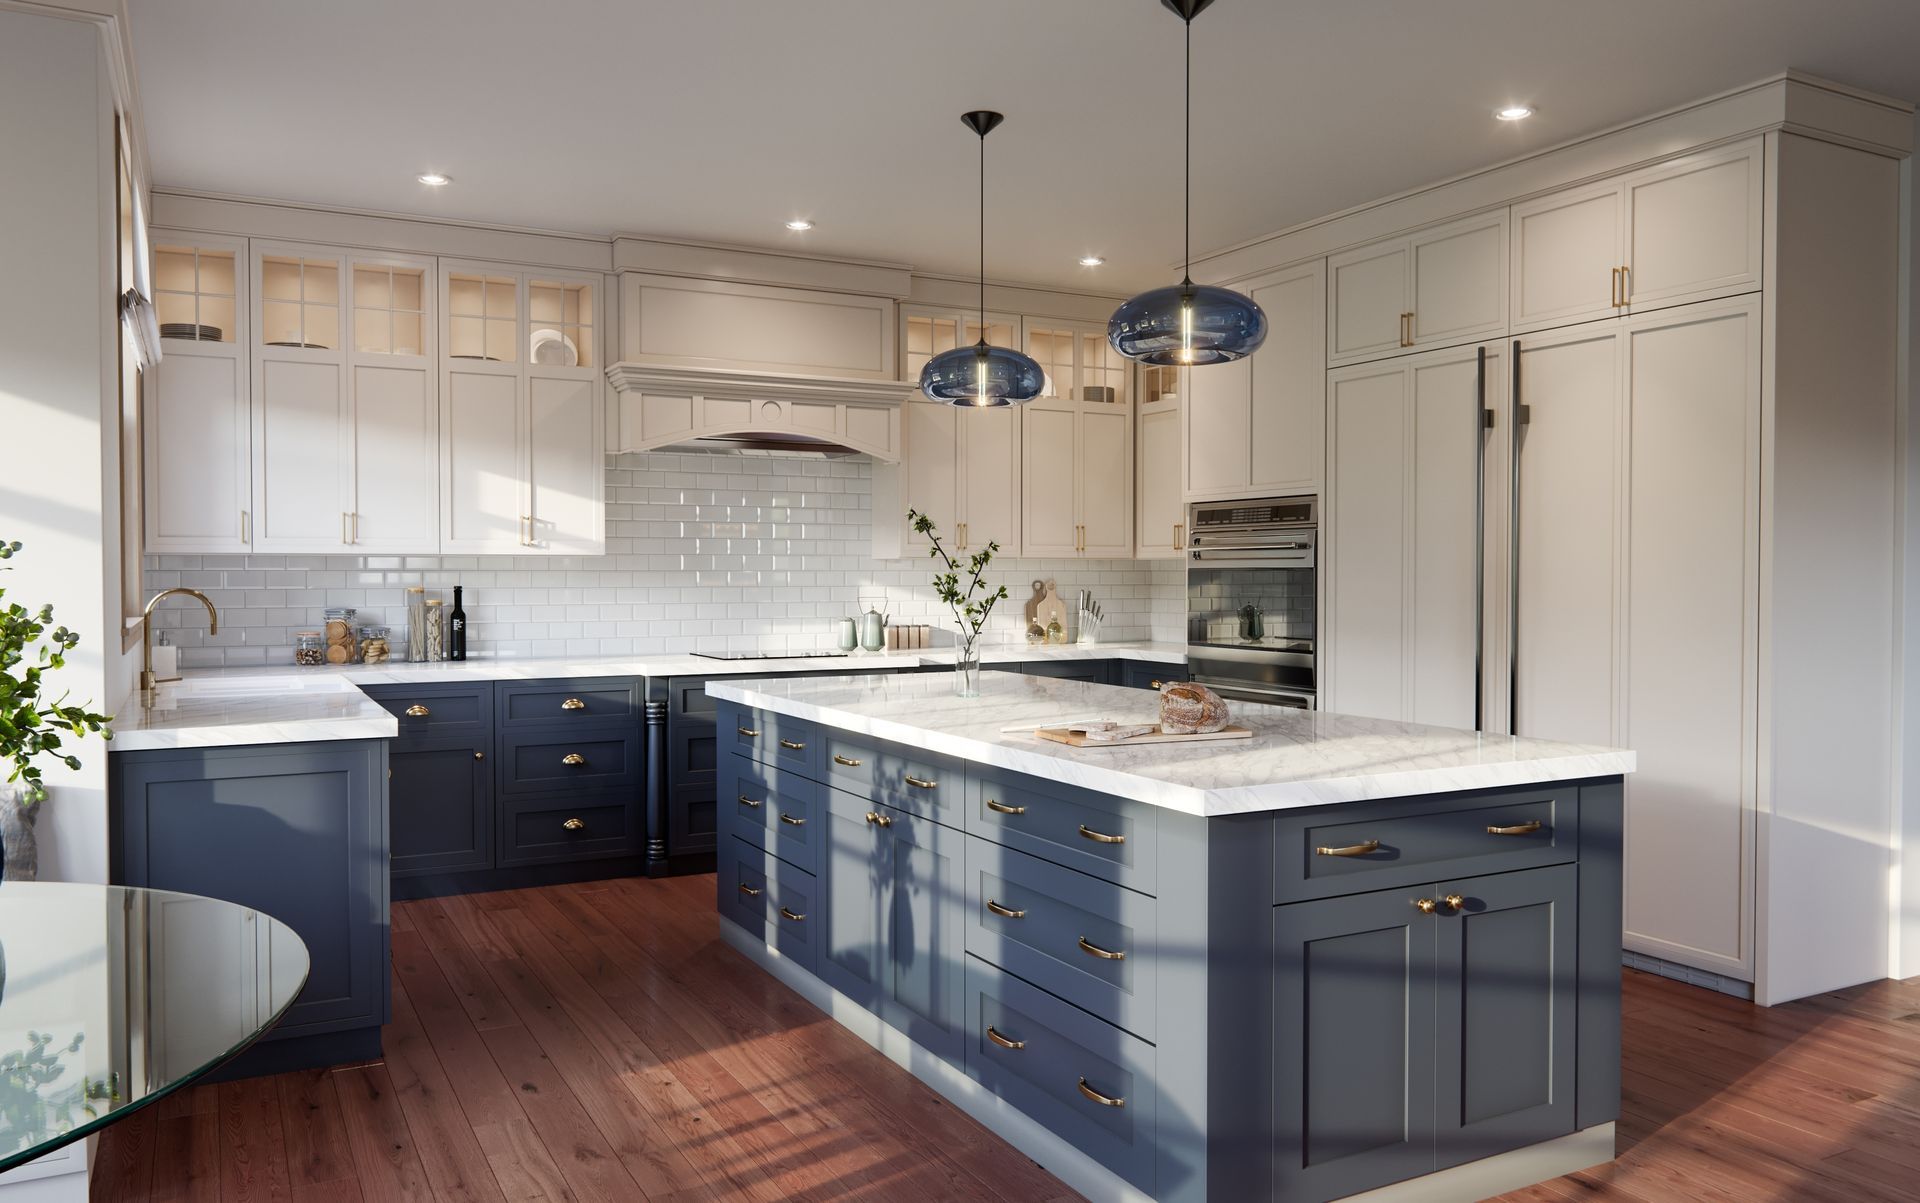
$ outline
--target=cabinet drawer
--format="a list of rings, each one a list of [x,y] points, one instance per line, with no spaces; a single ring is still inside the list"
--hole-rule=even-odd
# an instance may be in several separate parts
[[[579,734],[502,735],[499,740],[502,761],[501,792],[508,794],[550,791],[576,786],[597,789],[632,787],[638,783],[641,739],[638,733],[587,732]]]
[[[766,764],[789,768],[812,777],[819,777],[821,736],[812,723],[771,712],[749,710],[727,704],[720,709],[718,732],[721,745]]]
[[[524,727],[554,726],[569,727],[590,723],[638,724],[643,709],[642,686],[639,680],[618,678],[584,678],[497,684],[498,725],[502,731]]]
[[[1158,690],[1165,684],[1187,681],[1189,668],[1183,664],[1128,660],[1118,661],[1121,684],[1127,687]]]
[[[973,836],[966,837],[966,951],[1047,990],[1147,1040],[1154,1040],[1157,971],[1157,901],[1153,898]]]
[[[1369,818],[1355,821],[1336,809],[1305,815],[1280,815],[1276,820],[1276,902],[1288,902],[1431,882],[1437,878],[1494,873],[1573,861],[1578,857],[1578,790],[1570,785],[1416,800],[1392,805],[1369,804]]]
[[[722,915],[812,973],[816,962],[816,932],[819,920],[814,914],[818,897],[815,876],[739,839],[726,839],[721,850],[717,879],[717,903]]]
[[[1154,1050],[1151,1045],[973,957],[966,958],[967,1072],[975,1081],[1121,1177],[1151,1194],[1155,1191],[1155,1123]]]
[[[1148,894],[1157,893],[1157,809],[1151,806],[999,770],[978,768],[968,774],[965,826],[969,833]]]
[[[761,764],[735,754],[720,781],[721,808],[731,816],[728,827],[733,835],[809,871],[818,872],[820,834],[826,826],[818,811],[822,787],[792,772]]]
[[[472,684],[461,683],[412,686],[383,685],[362,687],[362,692],[395,716],[398,721],[398,739],[404,741],[426,737],[459,736],[484,736],[491,733],[494,687],[492,683]]]
[[[959,826],[965,775],[961,762],[929,754],[906,754],[899,748],[852,739],[833,732],[823,733],[823,763],[826,781],[842,790],[954,826]]]
[[[641,822],[637,803],[617,795],[602,795],[565,800],[552,798],[504,800],[501,805],[502,831],[498,864],[504,866],[580,860],[631,853],[639,847]]]
[[[1090,660],[1046,660],[1023,662],[1007,667],[1022,674],[1105,684],[1111,679],[1111,661],[1103,659]]]

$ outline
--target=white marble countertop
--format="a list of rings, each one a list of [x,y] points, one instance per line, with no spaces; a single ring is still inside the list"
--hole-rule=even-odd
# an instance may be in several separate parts
[[[1047,742],[1015,727],[1054,726],[1096,719],[1157,722],[1158,696],[1134,689],[1012,674],[983,674],[980,697],[962,699],[945,673],[908,676],[840,677],[709,682],[707,692],[717,698],[814,721],[836,729],[912,746],[1206,817],[1623,774],[1636,767],[1632,751],[1243,703],[1230,703],[1233,722],[1255,731],[1250,740],[1078,749]]]
[[[951,648],[853,654],[845,658],[713,659],[686,654],[661,654],[631,657],[479,658],[458,662],[302,667],[291,664],[185,671],[181,682],[160,686],[150,707],[136,690],[114,712],[112,751],[394,737],[397,721],[357,687],[372,685],[590,677],[748,676],[811,671],[859,672],[872,669],[952,665],[955,654]],[[982,651],[983,664],[1049,660],[1128,659],[1184,664],[1187,646],[1167,642],[1050,646],[1005,645]]]

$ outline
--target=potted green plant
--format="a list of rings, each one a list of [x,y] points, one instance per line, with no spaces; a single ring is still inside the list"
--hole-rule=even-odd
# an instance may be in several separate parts
[[[995,541],[968,557],[966,568],[969,577],[965,590],[961,590],[961,565],[944,549],[931,518],[915,509],[909,509],[907,516],[912,529],[930,539],[930,557],[941,559],[947,570],[935,574],[933,582],[937,595],[953,609],[958,628],[956,688],[960,697],[976,697],[979,692],[979,638],[995,605],[1009,596],[1005,586],[994,587],[987,585],[982,576],[1000,547]]]
[[[54,626],[52,605],[42,605],[36,613],[11,601],[0,608],[0,759],[11,769],[0,789],[0,841],[4,841],[4,880],[33,880],[37,875],[37,844],[33,831],[39,805],[47,797],[39,759],[49,756],[76,770],[81,766],[78,758],[64,750],[64,737],[98,733],[110,740],[110,716],[94,713],[79,705],[67,705],[66,694],[49,698],[45,673],[64,667],[66,655],[77,645],[81,637],[64,626]],[[0,543],[0,560],[10,559],[21,550],[21,542]]]

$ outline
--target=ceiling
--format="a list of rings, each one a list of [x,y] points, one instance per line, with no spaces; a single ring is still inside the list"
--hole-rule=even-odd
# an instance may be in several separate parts
[[[1155,0],[281,0],[134,0],[133,39],[156,182],[159,186],[587,233],[634,232],[909,263],[924,271],[970,275],[976,270],[976,141],[957,117],[972,107],[1000,108],[1009,119],[988,141],[988,273],[995,278],[1118,293],[1168,279],[1180,242],[1180,23]],[[1902,98],[1920,97],[1920,4],[1912,0],[1446,0],[1222,0],[1194,23],[1194,249],[1216,249],[1370,199],[1480,167],[1793,67]],[[1490,110],[1516,100],[1538,109],[1527,122],[1498,123]],[[455,178],[437,191],[414,180],[430,169]],[[803,235],[782,228],[794,216],[818,223]],[[1104,255],[1105,267],[1079,268],[1081,254]]]

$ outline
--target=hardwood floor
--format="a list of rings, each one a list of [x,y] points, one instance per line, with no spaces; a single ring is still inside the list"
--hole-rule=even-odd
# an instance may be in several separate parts
[[[709,876],[654,881],[634,879],[394,904],[394,1013],[381,1062],[189,1089],[106,1130],[94,1170],[94,1200],[343,1201],[704,1200],[1043,1201],[1079,1196],[719,942]],[[1625,974],[1625,1087],[1619,1158],[1609,1165],[1502,1196],[1506,1201],[1920,1201],[1920,979],[1855,988],[1769,1011],[1631,970]]]

